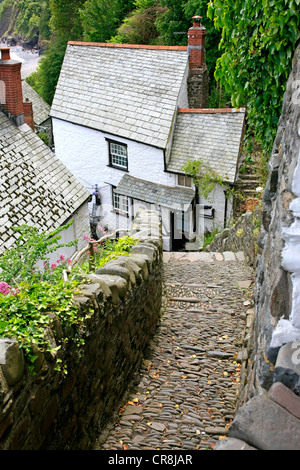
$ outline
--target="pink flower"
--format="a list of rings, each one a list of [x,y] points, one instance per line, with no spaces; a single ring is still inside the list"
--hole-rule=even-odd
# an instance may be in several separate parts
[[[61,261],[64,261],[65,259],[65,257],[62,253],[59,257]]]
[[[0,293],[5,294],[3,295],[8,294],[9,294],[11,289],[11,286],[5,282],[3,281],[1,282],[0,283]]]
[[[55,269],[57,267],[56,263],[52,263],[54,264],[51,264],[51,269]]]
[[[72,263],[71,259],[68,259],[68,264],[71,264]]]

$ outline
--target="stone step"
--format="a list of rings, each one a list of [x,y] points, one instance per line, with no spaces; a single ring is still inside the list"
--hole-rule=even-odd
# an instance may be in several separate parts
[[[217,252],[203,252],[200,251],[196,252],[163,252],[163,262],[167,263],[171,261],[188,262],[211,262],[209,263],[224,261],[230,261],[234,262],[238,261],[241,262],[245,261],[245,257],[243,252],[235,252],[237,253],[226,251],[221,253]]]
[[[255,396],[239,409],[229,429],[229,437],[237,438],[260,450],[300,450],[300,420],[269,398],[264,396]],[[286,433],[278,432],[281,429],[287,429],[290,431]]]
[[[247,179],[249,180],[239,180],[237,183],[237,184],[239,187],[244,186],[259,186],[260,184],[259,180],[251,179]]]

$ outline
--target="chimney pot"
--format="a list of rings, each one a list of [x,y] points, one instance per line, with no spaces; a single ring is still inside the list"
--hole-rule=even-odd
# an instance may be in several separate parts
[[[7,61],[11,60],[10,55],[10,49],[8,48],[2,48],[0,49],[1,51],[1,60],[6,61]]]
[[[196,15],[192,17],[193,21],[193,27],[199,27],[201,22],[202,17],[197,15]]]

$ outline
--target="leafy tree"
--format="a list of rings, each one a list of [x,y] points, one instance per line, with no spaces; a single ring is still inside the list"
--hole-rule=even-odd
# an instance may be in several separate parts
[[[65,41],[72,40],[80,40],[82,37],[82,28],[80,16],[80,10],[84,4],[86,0],[50,0],[51,17],[50,24],[52,30],[55,36],[62,40],[63,38]]]
[[[86,0],[86,1],[83,7],[80,11],[80,16],[83,29],[83,39],[94,42],[103,42],[108,41],[115,32],[127,13],[134,7],[134,0]]]
[[[104,42],[109,39],[116,29],[119,21],[118,18],[118,4],[117,0],[87,0],[84,6],[80,11],[80,15],[83,28],[83,36],[84,40],[95,42]]]
[[[215,76],[225,89],[230,92],[233,105],[237,107],[246,106],[250,131],[265,151],[269,152],[275,136],[278,120],[281,110],[282,100],[291,66],[291,61],[295,45],[300,36],[300,19],[299,8],[300,0],[214,0],[209,3],[208,14],[209,18],[214,20],[215,27],[221,30],[222,36],[220,44],[221,56],[217,61]]]
[[[24,0],[20,2],[20,10],[16,22],[16,30],[20,33],[29,36],[38,31],[43,39],[50,39],[50,28],[49,26],[50,16],[49,0],[39,1],[41,0]]]
[[[128,16],[124,20],[120,27],[118,28],[117,35],[111,38],[109,42],[137,44],[152,44],[156,42],[159,35],[155,22],[157,18],[162,11],[162,8],[158,0],[135,0],[135,10]]]
[[[67,44],[66,40],[58,40],[54,42],[46,52],[45,55],[41,58],[38,70],[29,76],[26,80],[48,104],[52,104],[56,86],[59,76]]]

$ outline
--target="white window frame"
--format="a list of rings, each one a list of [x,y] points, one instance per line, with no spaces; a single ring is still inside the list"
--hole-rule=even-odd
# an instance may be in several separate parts
[[[120,169],[128,171],[128,158],[127,145],[119,142],[108,140],[109,146],[109,160],[110,166]]]
[[[114,210],[123,214],[129,216],[129,201],[127,196],[121,195],[115,192],[113,188],[113,204]]]

